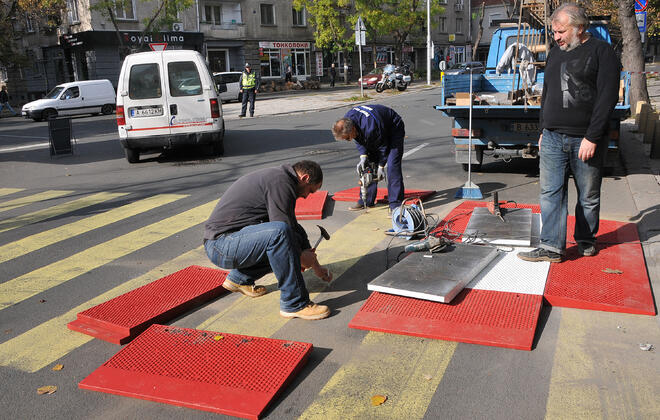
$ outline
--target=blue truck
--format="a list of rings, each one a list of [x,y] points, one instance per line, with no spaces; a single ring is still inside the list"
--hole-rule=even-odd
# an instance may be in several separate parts
[[[540,98],[544,76],[542,64],[545,59],[545,50],[535,54],[537,67],[534,77],[531,81],[532,86],[524,85],[525,81],[518,72],[507,74],[497,74],[495,69],[509,47],[517,41],[528,39],[541,39],[544,31],[527,28],[519,32],[517,26],[499,27],[494,33],[489,50],[485,74],[472,74],[472,90],[475,96],[472,107],[472,151],[468,154],[469,136],[469,107],[470,74],[444,75],[441,86],[441,104],[434,107],[446,116],[453,118],[452,136],[454,141],[456,162],[463,165],[464,170],[468,170],[468,155],[473,170],[479,170],[483,162],[484,154],[506,161],[516,158],[538,158]],[[620,97],[610,121],[609,144],[605,168],[614,168],[618,161],[618,144],[621,120],[626,118],[630,112],[629,95],[630,73],[621,72]],[[591,22],[589,30],[593,36],[612,43],[605,21]]]

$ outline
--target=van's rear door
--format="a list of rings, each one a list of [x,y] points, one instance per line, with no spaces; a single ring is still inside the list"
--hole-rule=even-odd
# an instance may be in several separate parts
[[[166,93],[170,116],[170,126],[172,134],[185,133],[190,133],[192,127],[198,132],[213,131],[213,122],[209,98],[211,92],[215,93],[213,83],[207,75],[208,71],[201,61],[192,52],[190,54],[164,54],[164,64],[168,78],[167,82],[168,88]]]
[[[170,135],[169,113],[165,91],[165,82],[161,76],[163,67],[162,54],[158,54],[158,59],[154,61],[153,56],[147,55],[137,57],[131,63],[124,76],[129,79],[124,81],[124,86],[128,86],[128,94],[124,101],[124,109],[126,120],[127,138],[163,135]]]

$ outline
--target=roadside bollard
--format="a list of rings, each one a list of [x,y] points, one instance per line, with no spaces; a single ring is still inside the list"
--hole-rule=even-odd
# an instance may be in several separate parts
[[[658,114],[654,111],[649,111],[646,118],[645,123],[643,127],[643,134],[644,138],[643,143],[646,144],[652,144],[655,130],[655,125],[658,118]]]
[[[644,133],[644,127],[645,127],[648,114],[651,110],[650,105],[645,102],[638,102],[639,108],[639,112],[636,117],[636,127],[635,131]]]
[[[636,131],[640,126],[640,121],[643,105],[648,103],[642,101],[638,101],[635,106],[633,115],[635,119],[635,123]]]

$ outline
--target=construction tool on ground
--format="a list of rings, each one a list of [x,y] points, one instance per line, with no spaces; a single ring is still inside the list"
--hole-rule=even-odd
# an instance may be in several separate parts
[[[377,164],[368,160],[364,164],[364,169],[360,168],[358,172],[360,188],[360,194],[365,210],[367,209],[367,188],[373,183],[377,182]]]
[[[502,222],[505,222],[498,198],[498,193],[494,191],[493,196],[493,200],[489,203],[488,203],[487,207],[490,213],[500,218]]]
[[[317,226],[320,231],[320,236],[312,248],[312,249],[316,249],[320,243],[322,239],[330,240],[330,236],[329,234],[322,226],[318,225]]]
[[[405,246],[404,249],[405,252],[417,252],[421,251],[440,252],[444,250],[448,246],[450,242],[442,237],[429,236],[425,239]]]

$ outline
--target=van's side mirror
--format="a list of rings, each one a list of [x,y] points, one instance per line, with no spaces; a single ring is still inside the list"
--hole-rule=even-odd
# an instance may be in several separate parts
[[[222,93],[227,91],[227,87],[226,83],[218,83],[217,86],[218,92]]]
[[[439,64],[439,70],[441,71],[445,71],[446,69],[446,63],[445,61],[441,61]]]
[[[124,90],[120,92],[120,95],[123,96],[128,96],[128,92],[125,90]]]

